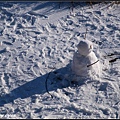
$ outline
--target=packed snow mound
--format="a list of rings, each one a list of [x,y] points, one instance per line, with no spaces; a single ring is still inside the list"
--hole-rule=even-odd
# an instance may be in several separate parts
[[[78,45],[77,46],[78,49],[77,52],[74,53],[72,64],[72,72],[77,76],[76,80],[74,77],[75,82],[76,81],[80,80],[80,77],[85,78],[89,78],[87,77],[94,79],[96,79],[100,77],[100,71],[101,73],[100,67],[100,63],[98,59],[93,51],[93,45],[91,41],[86,40],[82,41],[84,40],[80,41]]]

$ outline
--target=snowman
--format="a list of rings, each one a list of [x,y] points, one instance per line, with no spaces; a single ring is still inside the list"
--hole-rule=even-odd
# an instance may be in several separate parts
[[[100,74],[100,63],[93,50],[93,45],[91,41],[85,40],[81,40],[77,46],[77,50],[78,48],[77,52],[74,53],[73,58],[72,64],[71,66],[72,72],[74,76],[75,77],[71,80],[74,81],[79,81],[83,79],[88,79],[88,78],[93,80],[94,78],[94,80],[98,78],[99,78]]]

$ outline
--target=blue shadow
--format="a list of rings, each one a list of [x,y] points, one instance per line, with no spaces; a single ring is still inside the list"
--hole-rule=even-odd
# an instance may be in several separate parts
[[[58,89],[58,88],[61,89],[69,86],[67,85],[62,85],[62,83],[61,83],[64,78],[64,77],[67,73],[69,76],[70,72],[70,64],[68,64],[68,65],[64,67],[53,71],[49,74],[49,73],[46,74],[36,78],[14,89],[9,93],[5,95],[0,97],[0,106],[5,106],[3,105],[11,102],[13,102],[17,99],[20,98],[22,99],[30,97],[36,94],[43,94],[47,92],[46,86],[46,82],[47,84],[48,91],[54,91]],[[47,78],[47,83],[46,81]]]

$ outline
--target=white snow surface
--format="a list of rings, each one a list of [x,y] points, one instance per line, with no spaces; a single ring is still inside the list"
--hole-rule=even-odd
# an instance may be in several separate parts
[[[120,4],[111,4],[111,2],[94,4],[91,5],[84,2],[77,2],[72,4],[69,2],[52,2],[48,1],[30,2],[8,2],[0,2],[0,118],[12,118],[16,119],[20,118],[31,119],[69,119],[80,119],[78,118],[87,119],[92,119],[99,118],[97,119],[120,118]],[[85,38],[86,34],[86,40],[92,41],[93,49],[92,53],[96,56],[89,59],[94,58],[100,60],[98,65],[101,69],[100,78],[91,79],[86,77],[85,81],[80,78],[79,77],[80,83],[70,81],[74,76],[71,70],[71,65],[73,61],[73,57],[77,52],[78,43]],[[98,67],[94,67],[95,71]]]

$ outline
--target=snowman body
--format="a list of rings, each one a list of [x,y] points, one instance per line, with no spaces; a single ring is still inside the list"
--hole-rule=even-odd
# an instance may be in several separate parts
[[[83,41],[79,41],[81,42],[77,45],[78,51],[74,53],[72,64],[72,66],[71,66],[73,74],[75,74],[77,76],[84,78],[89,78],[87,77],[95,79],[99,77],[100,73],[100,64],[98,59],[93,51],[93,46],[92,42],[88,41],[89,40],[85,40]],[[78,79],[77,80],[78,82]]]

